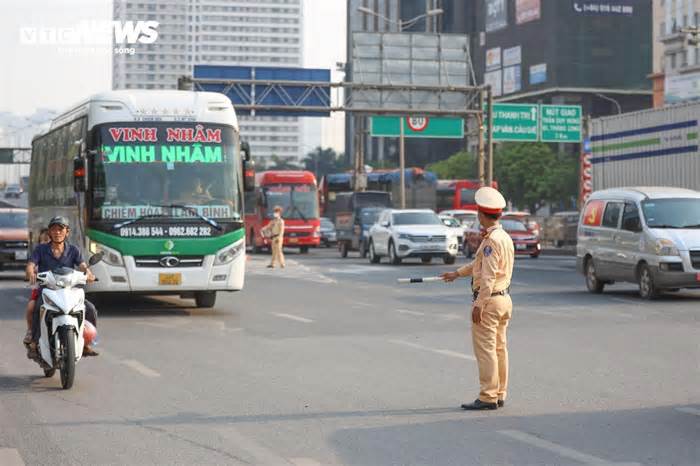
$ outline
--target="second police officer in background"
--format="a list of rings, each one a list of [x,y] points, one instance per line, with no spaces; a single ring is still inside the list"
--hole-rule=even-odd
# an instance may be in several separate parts
[[[499,219],[506,204],[505,199],[498,191],[490,187],[483,187],[478,190],[475,197],[478,208],[483,239],[473,261],[454,272],[445,273],[440,277],[447,282],[451,282],[460,277],[472,276],[473,303],[472,308],[472,337],[475,356],[478,364],[480,385],[479,396],[474,402],[460,406],[466,410],[493,410],[504,406],[507,393],[508,375],[507,327],[512,314],[512,302],[509,293],[514,262],[514,248],[512,240],[499,223]]]
[[[285,268],[285,260],[283,250],[283,242],[285,226],[282,217],[282,210],[281,206],[275,206],[273,212],[273,218],[266,226],[262,228],[261,232],[263,236],[270,239],[271,245],[271,261],[267,268],[274,268],[275,262],[278,262],[281,267]]]

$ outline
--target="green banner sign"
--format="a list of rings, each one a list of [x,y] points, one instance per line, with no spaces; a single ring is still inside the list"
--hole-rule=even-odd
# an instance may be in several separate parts
[[[539,106],[536,104],[532,105],[528,104],[503,104],[497,103],[493,105],[493,141],[507,141],[536,142],[539,138]]]
[[[403,118],[404,130],[404,136],[408,138],[449,138],[460,139],[464,137],[464,121],[460,118],[438,118],[419,116],[404,117],[384,116],[371,116],[370,128],[371,136],[376,137],[400,137],[401,127],[401,121]]]
[[[566,143],[577,143],[582,141],[582,111],[581,106],[573,105],[541,105],[541,141],[545,142]]]

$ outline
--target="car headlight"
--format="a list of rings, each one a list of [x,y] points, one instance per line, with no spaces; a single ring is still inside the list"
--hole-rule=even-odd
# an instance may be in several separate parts
[[[408,234],[402,233],[398,235],[398,238],[404,240],[410,240],[410,235]]]
[[[237,243],[231,246],[221,250],[216,254],[215,261],[214,265],[222,265],[227,264],[231,262],[239,256],[245,249],[245,242],[241,240]]]
[[[111,266],[120,267],[124,267],[124,262],[121,254],[117,251],[94,241],[90,241],[89,248],[90,253],[95,254],[99,252],[104,252],[103,256],[102,261]]]
[[[655,244],[655,251],[657,255],[662,256],[681,256],[674,242],[670,240],[666,239],[658,239]]]

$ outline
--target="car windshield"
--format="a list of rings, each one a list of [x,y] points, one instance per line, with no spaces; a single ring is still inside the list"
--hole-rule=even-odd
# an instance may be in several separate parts
[[[330,220],[326,218],[322,218],[320,221],[321,228],[330,229],[334,228],[334,226],[332,222]]]
[[[361,223],[364,225],[370,225],[374,224],[377,220],[381,212],[381,209],[363,209],[361,212]]]
[[[429,212],[405,212],[401,213],[393,213],[393,225],[444,225],[440,219],[435,213]]]
[[[311,184],[280,184],[276,185],[268,185],[263,188],[263,193],[267,210],[266,214],[268,218],[272,218],[274,213],[274,207],[279,206],[283,208],[282,217],[286,219],[304,219],[318,218],[319,214],[318,198],[315,186]]]
[[[477,215],[475,214],[457,214],[453,216],[458,220],[464,225],[468,225],[472,223],[477,219]]]
[[[9,213],[0,213],[0,228],[11,228],[26,229],[28,225],[28,214],[25,212],[13,212]]]
[[[461,226],[461,223],[456,218],[450,217],[446,217],[441,219],[443,223],[447,226],[456,228]]]
[[[117,123],[100,126],[97,134],[99,153],[94,159],[93,169],[92,218],[107,220],[131,219],[146,215],[158,215],[167,214],[178,217],[192,217],[193,213],[185,209],[164,209],[156,206],[176,204],[190,206],[202,215],[214,218],[239,218],[241,199],[239,180],[241,166],[238,154],[238,136],[232,128],[220,125],[207,124],[150,122],[146,123]]]
[[[523,222],[516,220],[509,219],[505,219],[501,221],[502,228],[508,231],[525,232],[529,231]]]
[[[700,198],[674,198],[672,199],[659,199],[647,200],[642,202],[642,209],[646,223],[651,228],[700,228]]]

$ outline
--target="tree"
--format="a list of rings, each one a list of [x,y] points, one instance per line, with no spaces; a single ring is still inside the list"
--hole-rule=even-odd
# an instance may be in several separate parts
[[[288,158],[284,158],[273,154],[270,158],[270,164],[268,170],[298,170],[300,167],[294,162]]]
[[[342,172],[351,168],[345,161],[343,154],[337,154],[332,148],[323,148],[319,146],[313,151],[308,153],[302,162],[306,170],[313,172],[318,179],[330,173]]]
[[[473,179],[478,177],[476,156],[466,151],[461,151],[454,154],[445,160],[428,165],[427,169],[435,173],[439,179]]]
[[[550,145],[539,143],[505,143],[496,150],[494,156],[494,177],[505,197],[518,207],[526,207],[533,213],[547,203],[554,203],[565,202],[575,196],[578,188],[578,162],[575,156],[568,154],[557,154],[553,152]]]

